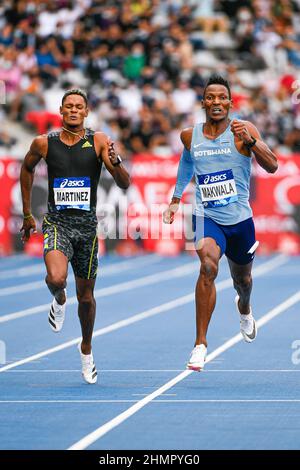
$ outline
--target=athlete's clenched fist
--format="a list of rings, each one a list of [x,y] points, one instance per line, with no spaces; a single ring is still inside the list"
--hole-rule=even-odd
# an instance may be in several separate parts
[[[239,121],[241,120],[234,119],[231,123],[231,130],[235,136],[237,136],[246,144],[250,144],[253,140],[253,138],[250,133],[244,121]]]

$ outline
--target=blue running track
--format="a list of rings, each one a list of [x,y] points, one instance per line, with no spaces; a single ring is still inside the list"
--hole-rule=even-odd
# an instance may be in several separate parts
[[[47,313],[52,298],[43,281],[45,273],[42,261],[22,255],[0,260],[0,449],[110,449],[158,449],[300,449],[300,258],[276,255],[269,257],[256,257],[252,307],[259,326],[257,340],[251,344],[246,344],[239,333],[239,319],[235,309],[233,289],[226,260],[222,258],[217,283],[217,304],[209,330],[209,354],[205,370],[200,373],[184,370],[195,336],[194,289],[199,267],[197,259],[188,255],[166,258],[155,255],[124,259],[112,255],[102,258],[96,288],[97,313],[93,351],[99,375],[97,385],[87,385],[82,381],[79,356],[76,346],[80,337],[73,274],[69,274],[67,314],[63,330],[56,335],[48,326]]]

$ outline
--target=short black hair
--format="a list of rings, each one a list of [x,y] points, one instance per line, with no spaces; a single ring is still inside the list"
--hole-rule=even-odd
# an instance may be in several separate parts
[[[86,106],[88,105],[88,101],[86,93],[83,90],[74,88],[75,89],[70,89],[65,92],[62,98],[62,106],[64,102],[64,100],[68,97],[66,96],[73,95],[78,95],[82,96],[85,102]]]
[[[229,83],[226,79],[219,75],[215,74],[211,75],[205,85],[203,93],[203,98],[205,95],[205,93],[208,86],[216,84],[218,85],[222,85],[227,88],[229,95],[229,99],[231,99],[231,92]]]

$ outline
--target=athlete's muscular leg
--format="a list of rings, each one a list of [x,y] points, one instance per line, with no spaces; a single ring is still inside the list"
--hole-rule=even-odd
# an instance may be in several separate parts
[[[56,250],[52,250],[46,254],[45,258],[45,262],[47,273],[45,281],[51,293],[56,299],[59,304],[64,304],[66,300],[64,289],[66,287],[66,283],[68,268],[68,260],[66,256],[60,251]]]
[[[91,353],[91,343],[96,311],[96,302],[93,293],[96,279],[83,279],[75,276],[76,282],[76,290],[78,302],[78,313],[81,325],[82,333],[82,340],[81,349],[82,353],[87,355]]]
[[[218,268],[220,253],[220,249],[213,238],[204,238],[202,241],[202,247],[196,250],[201,262],[200,273],[196,286],[195,296],[196,298],[196,338],[195,345],[203,344],[207,347],[206,335],[208,327],[216,302],[216,291],[214,282],[218,272]]]
[[[228,261],[235,289],[239,296],[239,301],[238,306],[241,314],[250,314],[250,298],[252,287],[252,278],[251,274],[252,266],[252,261],[245,265],[238,265],[228,258]]]

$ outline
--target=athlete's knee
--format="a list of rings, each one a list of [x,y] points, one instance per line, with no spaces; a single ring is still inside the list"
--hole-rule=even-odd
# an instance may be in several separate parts
[[[238,289],[246,290],[252,287],[252,278],[251,273],[246,273],[248,274],[239,275],[235,275],[233,278],[234,283],[235,287],[240,288]]]
[[[59,273],[52,272],[48,273],[45,279],[45,281],[47,285],[50,285],[58,289],[64,289],[66,286],[66,277],[64,274],[60,273]]]
[[[218,261],[216,260],[208,254],[207,254],[203,256],[201,260],[200,275],[205,281],[210,283],[214,281],[216,279],[218,272]]]
[[[88,307],[95,305],[95,299],[93,293],[94,292],[77,292],[77,299],[79,304]]]

